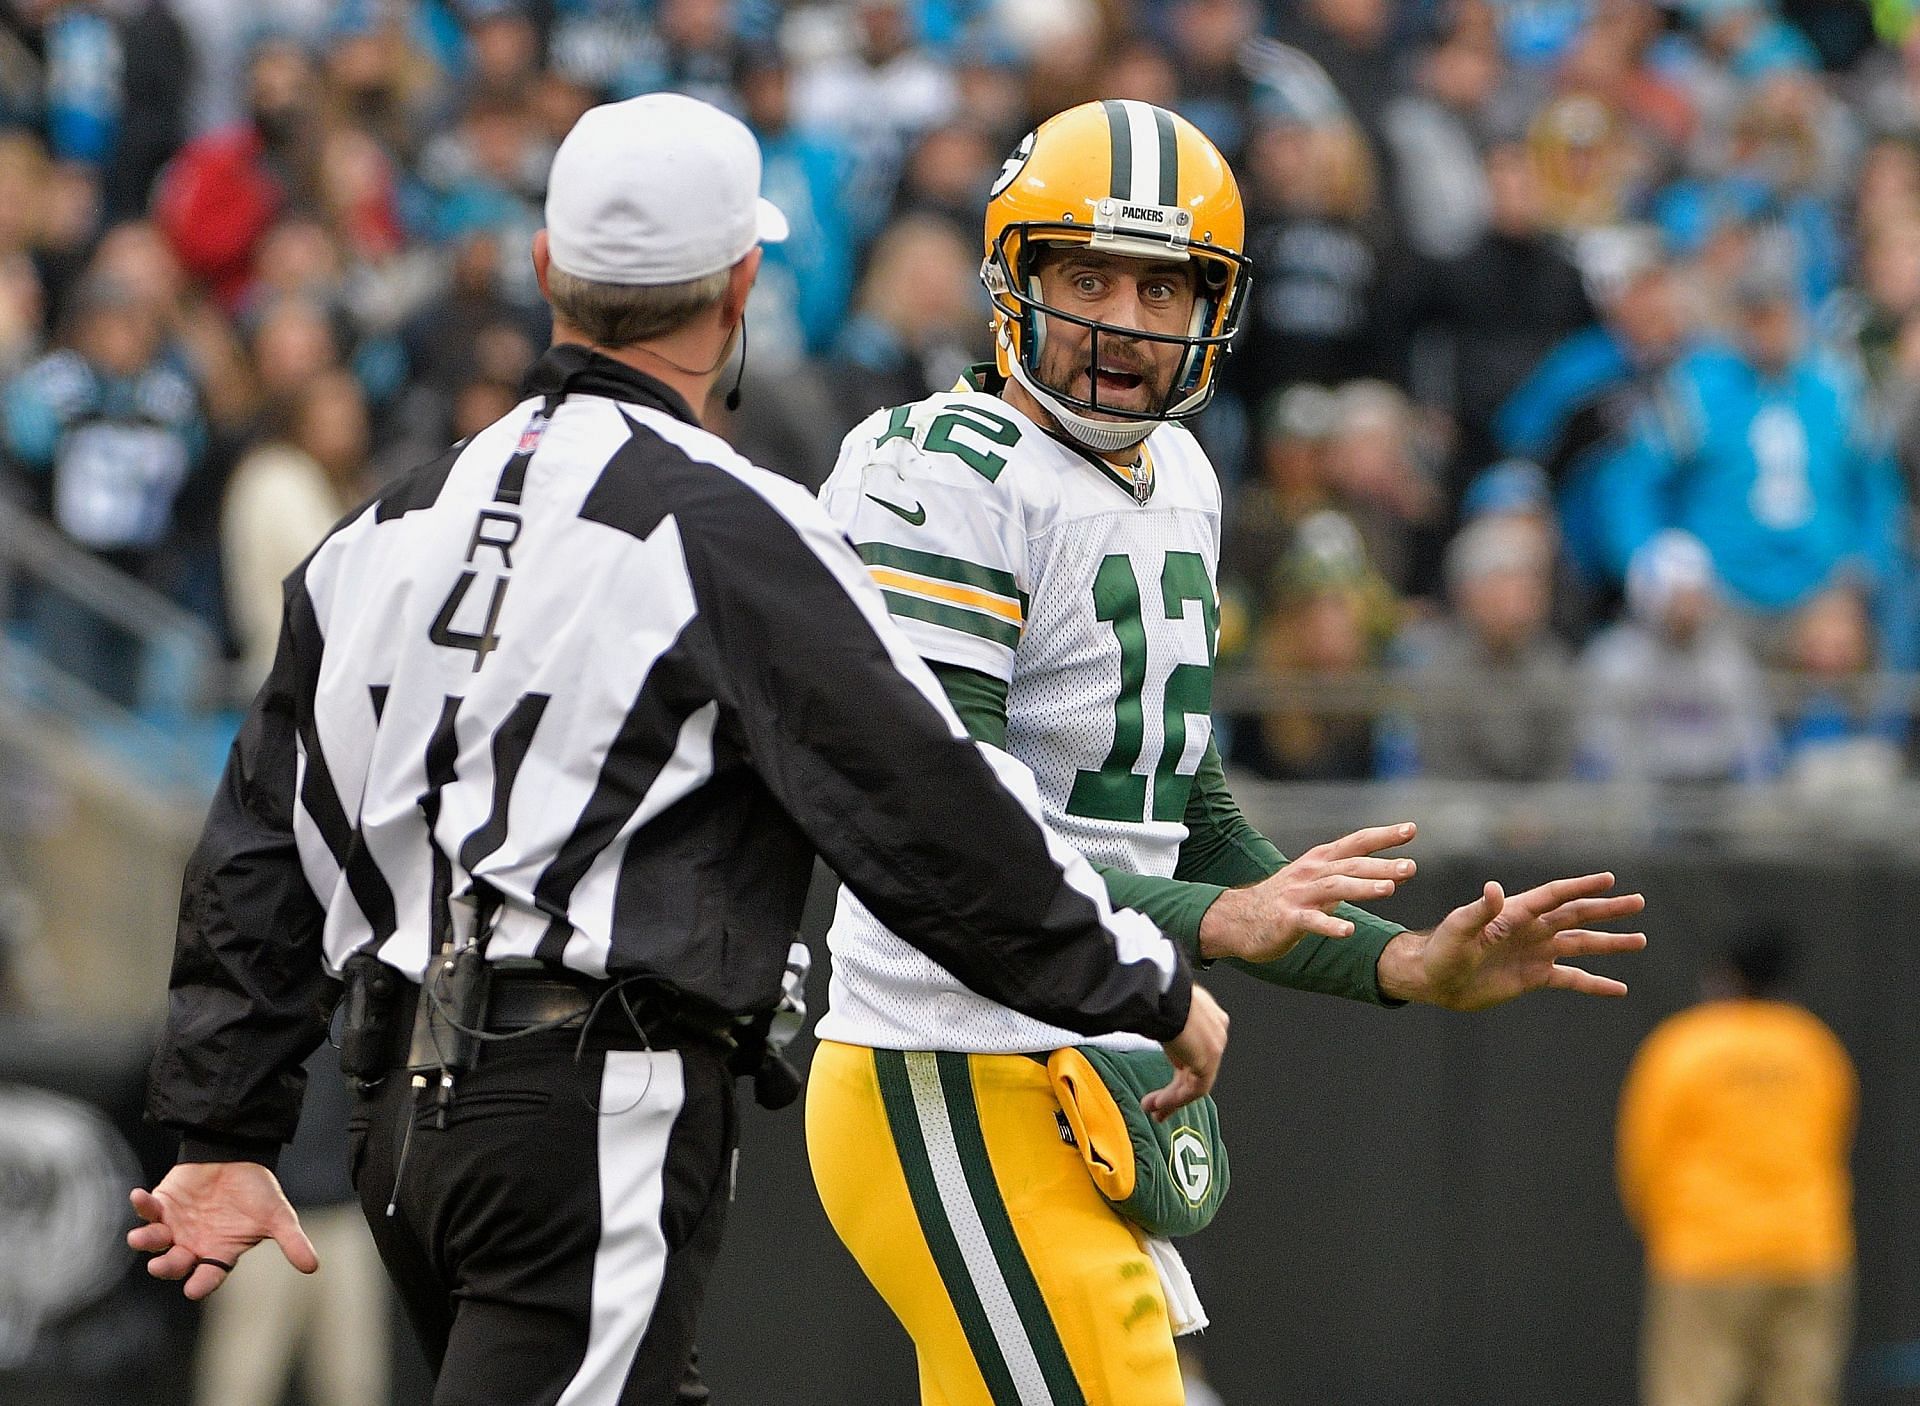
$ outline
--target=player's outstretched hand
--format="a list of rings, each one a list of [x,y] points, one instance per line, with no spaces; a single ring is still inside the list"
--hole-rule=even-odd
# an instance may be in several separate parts
[[[144,1222],[127,1233],[131,1248],[156,1256],[148,1263],[148,1272],[161,1279],[186,1280],[183,1291],[189,1300],[205,1299],[221,1285],[240,1255],[265,1239],[273,1238],[290,1264],[305,1274],[318,1270],[318,1257],[271,1170],[261,1164],[249,1162],[178,1163],[152,1191],[136,1188],[130,1194],[131,1205]]]
[[[1309,850],[1257,885],[1225,891],[1208,909],[1199,932],[1200,955],[1209,959],[1231,957],[1250,962],[1271,962],[1286,956],[1299,941],[1310,934],[1342,939],[1353,934],[1354,924],[1331,913],[1342,902],[1361,903],[1383,899],[1416,873],[1412,859],[1379,857],[1379,852],[1409,843],[1417,829],[1411,822],[1363,829]]]
[[[1459,1011],[1486,1009],[1543,987],[1599,996],[1624,996],[1628,990],[1624,983],[1566,964],[1566,959],[1635,951],[1646,946],[1645,933],[1598,931],[1589,925],[1614,921],[1639,913],[1645,906],[1642,894],[1609,894],[1616,880],[1610,872],[1556,880],[1508,898],[1498,883],[1487,882],[1479,899],[1453,911],[1426,937],[1403,933],[1383,952],[1379,968],[1382,992]]]
[[[1209,1093],[1214,1083],[1227,1041],[1229,1016],[1211,995],[1196,983],[1193,987],[1189,1016],[1181,1035],[1163,1046],[1176,1071],[1173,1079],[1165,1088],[1147,1093],[1142,1100],[1142,1107],[1151,1117],[1162,1121],[1177,1109]]]

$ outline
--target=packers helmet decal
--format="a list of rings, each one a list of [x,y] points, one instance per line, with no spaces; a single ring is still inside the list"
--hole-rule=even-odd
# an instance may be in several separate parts
[[[999,196],[1020,174],[1032,152],[1036,134],[1029,132],[1005,161],[990,190],[990,198]]]
[[[999,369],[1040,399],[1072,435],[1095,449],[1118,450],[1145,438],[1157,423],[1196,415],[1211,400],[1220,361],[1228,353],[1251,282],[1250,262],[1244,253],[1245,216],[1236,181],[1216,147],[1185,118],[1141,101],[1104,100],[1069,108],[1028,135],[1004,163],[987,203],[982,281],[992,299]],[[1198,275],[1193,317],[1183,333],[1150,332],[1091,320],[1045,303],[1033,265],[1040,248],[1073,243],[1116,255],[1196,264]],[[1087,400],[1040,384],[1039,366],[1050,320],[1090,328],[1094,358],[1102,335],[1185,347],[1185,354],[1162,404],[1136,411],[1099,404],[1097,380]]]

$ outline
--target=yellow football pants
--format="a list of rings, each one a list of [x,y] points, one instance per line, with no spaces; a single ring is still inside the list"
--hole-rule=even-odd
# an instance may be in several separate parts
[[[1065,1137],[1046,1067],[1026,1056],[884,1051],[823,1041],[815,1052],[808,1080],[807,1137],[815,1184],[835,1230],[911,1336],[917,1348],[923,1406],[1181,1406],[1184,1395],[1160,1281],[1130,1225],[1099,1195],[1077,1150]]]

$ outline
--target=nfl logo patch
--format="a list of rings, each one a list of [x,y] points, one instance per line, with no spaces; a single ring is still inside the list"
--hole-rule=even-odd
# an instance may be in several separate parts
[[[537,449],[548,423],[544,414],[536,412],[521,434],[516,449],[516,454],[530,456]]]

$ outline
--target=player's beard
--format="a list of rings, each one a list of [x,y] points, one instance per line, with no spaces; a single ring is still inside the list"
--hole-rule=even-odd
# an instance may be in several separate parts
[[[1124,419],[1164,412],[1180,360],[1181,347],[1171,343],[1147,343],[1087,328],[1087,341],[1073,346],[1064,346],[1057,331],[1043,351],[1038,378],[1043,387],[1070,398],[1126,412],[1132,416],[1094,414],[1101,418]],[[1090,374],[1096,347],[1101,371],[1108,373],[1096,389]]]

